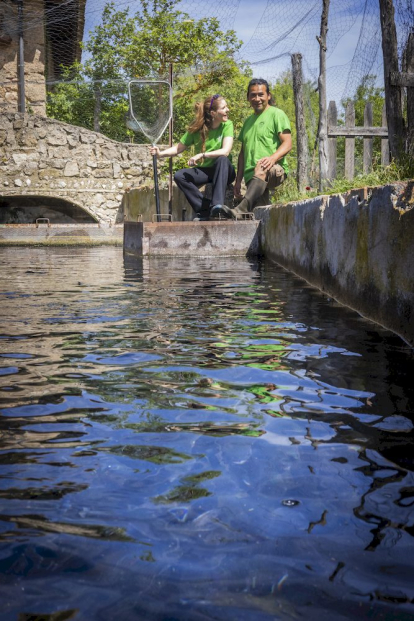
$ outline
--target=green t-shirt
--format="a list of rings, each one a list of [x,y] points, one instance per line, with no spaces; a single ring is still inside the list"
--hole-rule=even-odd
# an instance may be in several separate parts
[[[269,106],[260,114],[253,114],[247,118],[242,128],[238,138],[243,144],[244,160],[244,178],[246,183],[251,180],[254,174],[255,165],[261,158],[270,156],[277,150],[281,143],[279,138],[279,134],[291,129],[289,120],[285,113],[280,109],[273,106]],[[286,173],[289,171],[285,155],[278,163],[282,166]]]
[[[229,120],[221,124],[215,129],[210,129],[206,138],[204,150],[206,152],[217,150],[222,148],[223,140],[226,136],[234,137],[233,122]],[[187,131],[179,141],[187,147],[194,145],[196,154],[202,152],[202,140],[199,132],[191,133]],[[200,163],[196,162],[198,167],[208,167],[213,166],[216,162],[216,158],[205,158]]]

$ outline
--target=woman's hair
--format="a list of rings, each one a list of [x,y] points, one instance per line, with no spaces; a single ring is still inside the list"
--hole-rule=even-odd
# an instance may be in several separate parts
[[[254,78],[252,79],[251,79],[248,85],[247,94],[247,98],[249,98],[250,88],[252,86],[259,85],[263,85],[266,87],[266,91],[270,96],[269,105],[275,105],[275,101],[271,92],[270,91],[268,82],[264,79],[260,78]]]
[[[202,102],[197,102],[195,105],[195,118],[189,126],[187,130],[191,133],[200,132],[202,143],[202,151],[204,151],[205,143],[209,129],[211,128],[213,122],[212,111],[216,111],[223,98],[221,95],[217,94],[207,98]]]

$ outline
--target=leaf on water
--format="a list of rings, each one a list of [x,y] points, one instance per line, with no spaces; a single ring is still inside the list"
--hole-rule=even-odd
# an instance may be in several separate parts
[[[182,480],[189,482],[190,483],[194,483],[196,484],[206,480],[210,480],[215,478],[221,475],[221,471],[206,471],[201,473],[194,475],[186,477]]]
[[[187,460],[193,459],[193,457],[182,453],[180,453],[166,447],[143,445],[125,445],[101,449],[115,454],[128,457],[132,459],[138,459],[148,461],[159,464],[175,464],[182,463]]]
[[[158,496],[153,499],[154,503],[164,504],[176,502],[187,502],[201,498],[210,496],[211,492],[203,488],[198,488],[194,486],[183,486],[176,486],[172,491],[167,494]]]

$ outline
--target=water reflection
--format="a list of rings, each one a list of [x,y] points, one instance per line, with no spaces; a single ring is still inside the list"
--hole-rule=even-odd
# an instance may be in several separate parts
[[[123,262],[120,249],[15,249],[2,250],[0,341],[1,409],[0,420],[0,525],[3,616],[6,621],[17,618],[142,619],[295,619],[414,618],[412,575],[414,558],[413,389],[408,380],[414,369],[412,353],[397,338],[331,302],[278,267],[240,259],[147,260]]]

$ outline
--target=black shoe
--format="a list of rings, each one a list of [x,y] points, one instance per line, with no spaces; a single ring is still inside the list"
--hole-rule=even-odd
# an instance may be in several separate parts
[[[231,219],[235,218],[235,215],[232,209],[225,205],[219,205],[219,204],[212,207],[210,213],[210,218],[215,219]]]
[[[193,221],[208,221],[210,218],[210,209],[202,208],[201,211],[197,212],[196,213],[195,218],[194,216]]]

